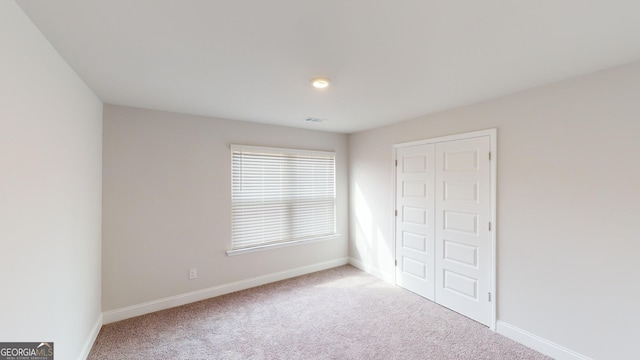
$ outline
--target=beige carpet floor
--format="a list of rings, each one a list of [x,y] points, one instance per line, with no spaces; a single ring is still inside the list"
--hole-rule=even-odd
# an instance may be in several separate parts
[[[118,322],[103,326],[88,359],[306,359],[511,359],[550,359],[545,356],[496,333],[484,326],[401,288],[386,283],[351,266],[343,266],[327,270]]]

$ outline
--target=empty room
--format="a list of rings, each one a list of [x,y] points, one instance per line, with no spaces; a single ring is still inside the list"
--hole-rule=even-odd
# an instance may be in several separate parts
[[[41,359],[553,359],[581,360],[638,359],[640,344],[640,158],[640,2],[627,0],[499,1],[334,1],[2,0],[0,10],[0,360],[37,353]]]

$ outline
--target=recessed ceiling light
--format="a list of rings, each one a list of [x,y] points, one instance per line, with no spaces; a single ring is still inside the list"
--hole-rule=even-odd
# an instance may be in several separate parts
[[[330,83],[330,81],[328,78],[322,77],[317,77],[312,79],[311,80],[311,84],[316,88],[320,88],[320,89],[328,87]]]

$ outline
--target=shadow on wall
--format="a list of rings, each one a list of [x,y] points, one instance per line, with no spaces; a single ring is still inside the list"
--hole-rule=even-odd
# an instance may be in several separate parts
[[[387,280],[393,280],[393,272],[389,267],[393,262],[393,252],[390,247],[392,241],[384,236],[380,228],[373,219],[373,213],[360,185],[357,181],[355,187],[354,212],[356,227],[354,243],[359,259],[367,266],[373,267],[371,270],[379,276],[383,276]]]

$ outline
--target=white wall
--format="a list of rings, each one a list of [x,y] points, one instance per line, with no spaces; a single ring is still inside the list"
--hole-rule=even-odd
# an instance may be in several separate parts
[[[13,1],[0,1],[0,170],[0,342],[19,341],[25,342],[54,341],[56,359],[76,359],[85,355],[100,325],[101,303],[101,175],[102,103],[57,53]]]
[[[313,131],[131,108],[105,104],[104,120],[103,291],[103,310],[108,312],[149,302],[230,284],[262,276],[346,258],[348,245],[348,200],[347,135]],[[229,257],[226,253],[231,243],[231,156],[229,147],[231,143],[337,151],[337,224],[341,239],[314,243]],[[188,280],[188,268],[198,268],[198,279]]]
[[[392,144],[494,127],[498,128],[498,252],[497,257],[498,295],[498,320],[504,325],[512,326],[593,359],[633,359],[640,353],[640,283],[637,278],[640,273],[640,96],[640,62],[477,104],[350,136],[350,256],[379,271],[382,276],[393,279],[393,185]]]

